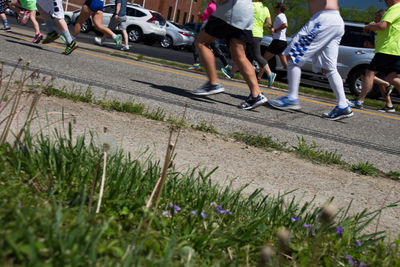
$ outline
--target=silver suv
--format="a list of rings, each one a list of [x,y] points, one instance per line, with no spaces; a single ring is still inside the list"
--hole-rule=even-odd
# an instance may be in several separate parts
[[[370,48],[375,44],[375,37],[373,33],[364,33],[363,29],[365,25],[360,23],[355,23],[345,22],[345,33],[340,43],[337,67],[338,71],[351,92],[355,95],[360,94],[362,82],[361,77],[364,74],[366,67],[370,62],[374,56],[374,49]],[[305,64],[302,68],[302,75],[305,75],[319,78],[322,80],[327,81],[325,76],[321,73],[314,73],[312,70],[312,62],[310,61]],[[270,62],[271,68],[278,72],[285,71],[281,64],[279,57],[275,57]],[[272,36],[264,36],[261,43],[262,52],[264,52],[266,48],[272,41]],[[379,92],[376,88],[370,92],[369,96],[375,96],[379,95]],[[288,38],[288,43],[290,42],[291,38]]]

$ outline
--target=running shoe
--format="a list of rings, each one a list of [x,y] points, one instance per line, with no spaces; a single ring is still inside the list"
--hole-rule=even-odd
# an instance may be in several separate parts
[[[41,43],[40,42],[43,38],[42,32],[41,34],[39,31],[39,33],[35,35],[34,39],[32,41],[33,43],[37,44]]]
[[[11,27],[7,26],[3,26],[1,29],[1,30],[5,31],[9,31],[7,32],[11,31]]]
[[[331,111],[332,112],[322,114],[322,118],[324,118],[330,120],[338,120],[346,118],[353,116],[353,113],[349,105],[347,107],[342,109],[337,106]]]
[[[129,45],[127,46],[122,46],[121,51],[129,51],[130,47]]]
[[[117,48],[120,48],[122,44],[122,35],[118,34],[117,33],[115,40],[115,41]]]
[[[246,100],[247,101],[243,102],[238,106],[241,108],[247,110],[253,109],[259,106],[264,104],[268,101],[267,98],[268,97],[265,97],[263,93],[261,93],[256,97],[254,97],[250,95]]]
[[[276,73],[272,72],[270,76],[268,78],[268,87],[271,87],[274,82],[277,75]]]
[[[390,106],[384,105],[386,106],[378,110],[381,112],[393,113],[397,111],[395,110],[394,106],[388,107]]]
[[[269,101],[269,104],[273,107],[277,109],[283,110],[287,110],[291,109],[293,110],[297,110],[301,109],[301,107],[298,100],[291,100],[286,96],[273,100]]]
[[[363,106],[363,102],[359,101],[357,97],[354,101],[348,101],[350,107],[353,108],[362,110],[364,109]]]
[[[209,82],[207,82],[200,88],[194,91],[193,94],[201,96],[204,96],[216,94],[224,92],[225,90],[222,85],[218,83],[215,85],[213,85]]]
[[[95,37],[94,38],[95,45],[96,44],[100,46],[102,46],[103,45],[102,40],[102,38],[97,36]]]
[[[42,44],[46,44],[54,42],[55,40],[59,38],[59,34],[55,31],[53,31],[51,32],[46,34],[46,37],[43,39]]]
[[[200,64],[196,63],[194,64],[190,67],[187,69],[191,70],[195,70],[200,69]]]
[[[24,11],[23,15],[21,17],[20,23],[23,25],[25,25],[27,22],[29,18],[29,13],[28,11]]]
[[[221,70],[226,77],[230,79],[232,79],[234,76],[231,71],[232,70],[232,66],[228,64],[228,65],[222,68],[221,69]]]
[[[67,55],[71,54],[78,46],[78,45],[74,40],[69,44],[67,44],[65,50],[64,49],[64,54]]]

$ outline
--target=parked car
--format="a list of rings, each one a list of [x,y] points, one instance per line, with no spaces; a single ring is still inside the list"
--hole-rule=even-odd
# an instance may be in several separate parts
[[[198,33],[199,32],[202,25],[202,23],[198,23],[191,22],[183,24],[184,27],[191,30],[196,33]]]
[[[139,5],[135,4],[127,4],[127,30],[129,41],[134,42],[139,42],[143,41],[148,44],[154,44],[155,42],[163,40],[166,34],[166,26],[165,28],[166,21],[161,14],[155,11],[150,10],[143,8]],[[103,18],[102,25],[107,27],[113,14],[115,8],[115,4],[109,4],[104,6]],[[94,29],[94,25],[90,17],[82,26],[81,32],[88,32]],[[75,23],[80,11],[74,12],[73,21]]]
[[[355,23],[345,22],[345,33],[340,43],[337,67],[338,71],[350,90],[355,95],[360,95],[362,84],[362,76],[364,73],[367,66],[374,56],[374,49],[369,47],[374,44],[374,33],[364,33],[363,29],[365,25],[360,23]],[[312,63],[310,59],[302,68],[302,75],[317,77],[327,82],[326,76],[321,73],[314,73],[312,70]],[[277,72],[285,71],[281,64],[279,57],[275,56],[270,62],[270,67]],[[272,41],[272,36],[264,36],[261,42],[262,54]],[[379,95],[379,88],[375,88],[370,92],[369,96],[374,97]],[[290,42],[291,38],[288,38],[288,43]]]
[[[193,44],[196,33],[183,26],[171,21],[167,21],[166,24],[166,35],[164,39],[160,42],[160,45],[165,48],[177,47],[184,48],[188,48],[192,46]]]
[[[67,24],[68,25],[72,23],[72,21],[74,14],[72,11],[65,11],[64,14],[64,18]]]

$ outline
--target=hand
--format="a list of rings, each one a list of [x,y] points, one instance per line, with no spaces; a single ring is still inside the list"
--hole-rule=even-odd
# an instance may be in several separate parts
[[[276,32],[274,28],[272,27],[270,27],[270,29],[271,33],[275,33]]]
[[[115,19],[118,19],[118,15],[116,13],[114,16]]]
[[[369,27],[369,26],[374,24],[376,23],[372,22],[370,23],[363,28],[363,31],[366,33],[370,33],[371,31]]]

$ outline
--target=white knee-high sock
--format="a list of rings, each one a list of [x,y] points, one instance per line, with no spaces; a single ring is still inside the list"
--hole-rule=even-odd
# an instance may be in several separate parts
[[[299,87],[301,76],[301,68],[297,65],[292,62],[289,62],[288,65],[287,71],[288,79],[289,91],[287,97],[288,95],[289,100],[297,100],[298,98]]]
[[[348,105],[345,94],[344,90],[343,81],[340,75],[337,71],[338,70],[333,70],[326,74],[326,76],[328,79],[330,86],[334,92],[335,95],[337,99],[338,105],[338,107],[342,109],[347,107]]]

